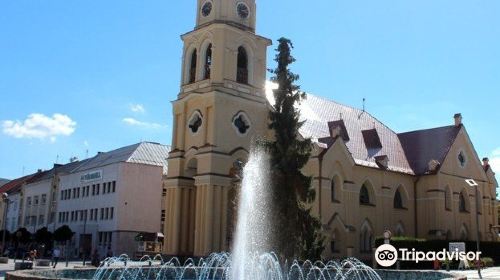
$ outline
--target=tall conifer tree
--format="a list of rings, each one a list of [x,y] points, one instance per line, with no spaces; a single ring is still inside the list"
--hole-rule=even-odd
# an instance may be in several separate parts
[[[283,257],[289,259],[298,257],[304,259],[319,259],[323,248],[320,230],[321,224],[319,220],[311,215],[310,204],[315,198],[315,192],[311,185],[312,178],[303,174],[301,170],[307,163],[311,155],[312,143],[310,139],[303,139],[299,132],[304,123],[300,119],[300,112],[296,106],[307,97],[295,83],[300,77],[289,70],[289,66],[296,61],[291,54],[293,47],[292,42],[285,38],[280,38],[275,59],[277,63],[276,69],[269,71],[274,75],[271,80],[279,86],[274,92],[275,104],[270,114],[270,121],[269,128],[274,131],[274,140],[264,143],[271,156],[272,176],[272,220],[275,226],[271,229],[273,250],[280,253]]]

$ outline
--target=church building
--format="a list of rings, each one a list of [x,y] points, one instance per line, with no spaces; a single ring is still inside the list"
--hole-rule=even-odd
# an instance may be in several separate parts
[[[314,139],[314,152],[304,172],[312,177],[317,196],[313,205],[314,213],[321,219],[327,243],[324,258],[338,258],[353,256],[363,259],[371,258],[374,239],[389,229],[394,235],[432,239],[475,240],[475,209],[479,206],[480,218],[480,239],[495,240],[497,222],[496,181],[487,159],[480,160],[459,114],[455,115],[449,126],[402,133],[396,133],[367,112],[308,94],[308,99],[300,105],[302,117],[306,122],[301,131],[302,136]],[[173,104],[174,121],[172,147],[168,160],[168,175],[165,182],[166,192],[165,242],[164,254],[180,256],[206,256],[211,253],[230,250],[236,223],[236,201],[240,182],[234,175],[235,162],[248,160],[251,142],[257,137],[269,137],[273,133],[267,129],[271,98],[266,90],[267,48],[272,44],[271,40],[256,34],[256,0],[197,0],[197,18],[194,30],[181,36],[184,43],[180,92]],[[465,183],[465,179],[473,179],[480,185],[477,200],[475,190]]]

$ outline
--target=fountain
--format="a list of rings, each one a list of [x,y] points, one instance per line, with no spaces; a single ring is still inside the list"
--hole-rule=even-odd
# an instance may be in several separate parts
[[[381,279],[374,270],[355,259],[348,259],[341,262],[335,262],[331,261],[327,263],[308,261],[302,263],[295,261],[289,264],[280,263],[278,256],[274,253],[269,253],[269,230],[272,226],[269,220],[269,194],[267,190],[269,186],[269,157],[260,149],[256,148],[252,150],[249,160],[243,170],[243,178],[239,201],[238,218],[235,241],[232,254],[226,253],[215,253],[197,262],[190,258],[182,264],[176,257],[164,262],[160,255],[153,258],[145,257],[135,264],[126,256],[108,259],[96,272],[93,278],[95,280],[104,280],[125,279],[129,280],[146,279],[167,280],[176,279],[186,279],[207,280],[212,279],[257,280],[305,280],[356,279],[377,280]]]
[[[331,280],[382,280],[378,273],[358,260],[350,258],[340,262],[330,261],[325,263],[320,261],[313,261],[282,263],[276,254],[267,252],[269,248],[268,231],[272,226],[268,218],[269,200],[267,189],[270,169],[267,155],[259,149],[254,149],[243,171],[243,179],[239,202],[238,221],[233,253],[214,253],[207,257],[199,260],[189,259],[182,263],[178,258],[164,259],[159,255],[152,257],[146,256],[138,261],[132,260],[126,255],[106,259],[98,269],[87,268],[79,269],[45,270],[7,273],[7,278],[12,280],[41,279],[82,279],[105,280],[144,280],[148,279],[163,280]],[[397,271],[378,271],[387,279],[452,279],[451,275],[439,272]]]

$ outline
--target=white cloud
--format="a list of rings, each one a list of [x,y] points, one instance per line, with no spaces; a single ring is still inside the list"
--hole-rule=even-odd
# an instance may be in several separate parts
[[[140,127],[152,129],[159,129],[167,127],[157,123],[139,121],[139,120],[132,118],[124,118],[122,121],[126,124],[131,126],[135,126]]]
[[[130,109],[132,112],[139,113],[144,113],[145,111],[145,109],[143,105],[141,104],[132,104],[130,105]]]
[[[2,122],[3,133],[9,136],[17,138],[27,138],[48,139],[52,142],[56,142],[57,136],[69,136],[74,133],[76,126],[76,122],[72,120],[69,116],[61,114],[55,114],[51,117],[36,113],[32,113],[24,121],[14,120],[6,120]]]

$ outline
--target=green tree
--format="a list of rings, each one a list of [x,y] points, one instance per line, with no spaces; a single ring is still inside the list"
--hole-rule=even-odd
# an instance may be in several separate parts
[[[35,239],[37,243],[47,245],[52,242],[53,236],[53,235],[50,231],[49,232],[47,227],[44,227],[36,231],[35,235]]]
[[[68,267],[69,258],[69,254],[67,251],[67,247],[68,241],[72,238],[75,233],[71,230],[69,226],[65,225],[63,225],[55,230],[53,234],[53,237],[55,241],[59,242],[64,243],[66,264],[66,267]]]
[[[277,63],[276,69],[270,71],[274,76],[270,79],[279,86],[274,92],[275,103],[269,117],[270,121],[269,127],[274,133],[274,140],[265,142],[264,145],[271,155],[272,175],[271,197],[273,206],[272,213],[272,221],[274,225],[271,230],[273,250],[281,253],[283,257],[289,259],[295,257],[314,259],[318,259],[323,249],[323,242],[320,231],[321,223],[311,215],[310,204],[315,198],[315,192],[311,184],[312,178],[303,174],[301,170],[307,163],[311,155],[312,143],[310,139],[303,139],[299,132],[304,123],[300,121],[300,112],[296,106],[307,97],[295,83],[300,77],[291,72],[289,66],[296,61],[291,52],[293,45],[289,39],[280,38],[275,59]]]
[[[0,240],[2,240],[4,233],[5,235],[5,239],[7,243],[9,241],[11,237],[11,233],[7,230],[0,230]]]
[[[25,228],[19,228],[14,234],[13,238],[16,243],[21,244],[26,244],[31,241],[31,233]]]
[[[56,229],[53,235],[55,241],[61,242],[65,242],[70,241],[74,234],[67,224],[62,226]]]

